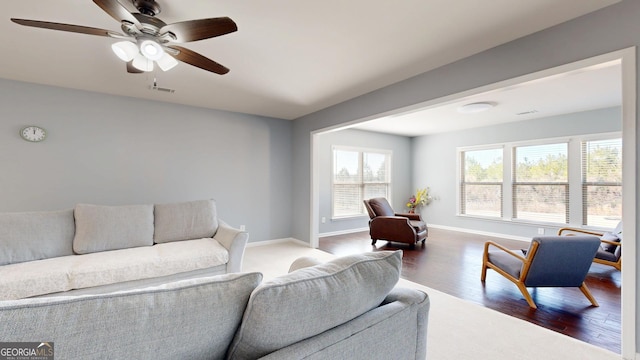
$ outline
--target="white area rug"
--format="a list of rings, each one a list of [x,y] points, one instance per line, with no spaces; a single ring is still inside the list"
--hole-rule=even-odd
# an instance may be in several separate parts
[[[401,279],[398,286],[420,289],[428,294],[431,302],[429,316],[427,342],[427,360],[464,360],[468,359],[515,360],[607,360],[621,359],[620,355],[535,325],[465,301],[427,287]],[[304,256],[314,257],[323,260],[331,260],[334,255],[293,242],[283,242],[247,247],[242,271],[255,271],[263,273],[265,280],[287,273],[290,265],[295,259]]]

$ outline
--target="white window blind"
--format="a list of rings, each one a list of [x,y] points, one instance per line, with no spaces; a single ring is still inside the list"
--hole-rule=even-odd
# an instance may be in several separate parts
[[[461,214],[495,217],[502,217],[503,157],[503,148],[494,148],[481,150],[463,151],[461,154],[462,173],[461,190]]]
[[[517,219],[544,222],[561,223],[565,224],[569,222],[569,189],[568,166],[568,143],[562,143],[514,147],[513,164],[513,217]]]
[[[613,228],[621,220],[622,212],[622,142],[621,138],[589,141],[582,142],[582,171],[583,225]]]
[[[332,217],[339,217],[357,216],[365,214],[363,200],[375,197],[384,197],[389,198],[390,186],[390,167],[391,153],[383,151],[350,149],[333,148],[333,166]]]

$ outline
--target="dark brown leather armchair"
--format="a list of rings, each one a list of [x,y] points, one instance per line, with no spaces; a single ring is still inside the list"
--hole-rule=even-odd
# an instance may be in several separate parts
[[[395,213],[389,203],[385,198],[374,198],[367,200],[363,200],[370,217],[369,226],[373,246],[377,240],[386,240],[392,242],[400,242],[409,244],[413,246],[420,241],[424,244],[428,234],[428,229],[425,221],[421,218],[420,214],[400,213]]]

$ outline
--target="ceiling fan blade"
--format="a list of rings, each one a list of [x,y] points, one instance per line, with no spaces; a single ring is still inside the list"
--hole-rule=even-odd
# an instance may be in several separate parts
[[[200,40],[215,37],[237,31],[237,25],[233,20],[227,17],[221,17],[217,18],[213,18],[194,20],[168,24],[161,28],[159,32],[162,34],[169,32],[173,33],[176,37],[176,42],[187,42]]]
[[[126,68],[128,73],[136,74],[138,73],[142,73],[145,71],[140,70],[133,66],[133,60],[126,63]]]
[[[122,35],[108,30],[83,26],[59,23],[32,20],[11,18],[11,21],[18,24],[26,26],[41,28],[64,31],[85,34],[110,37],[116,36],[120,36]]]
[[[191,50],[178,46],[166,46],[169,48],[178,51],[178,53],[174,55],[172,52],[171,54],[174,58],[181,61],[208,71],[216,73],[222,75],[228,73],[229,69],[218,63]]]
[[[93,0],[100,8],[107,13],[118,22],[122,22],[124,20],[134,24],[139,30],[142,26],[135,16],[128,11],[119,1],[115,0]]]

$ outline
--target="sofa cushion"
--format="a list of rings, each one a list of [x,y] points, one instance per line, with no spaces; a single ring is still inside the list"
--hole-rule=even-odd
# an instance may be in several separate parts
[[[154,239],[155,243],[162,243],[172,241],[188,240],[209,237],[213,237],[218,227],[218,223],[215,202],[211,200],[196,201],[166,204],[156,204],[154,208],[154,222],[155,226]]]
[[[85,204],[78,204],[75,208],[76,233],[73,242],[73,250],[78,254],[85,254],[103,251],[153,245],[154,222],[153,217],[153,205],[104,206]]]
[[[251,295],[240,327],[229,350],[228,359],[255,359],[302,340],[313,336],[351,320],[380,305],[398,280],[401,266],[402,251],[393,252],[376,252],[343,257],[323,264],[300,269],[266,282],[257,287]]]
[[[213,239],[207,238],[151,246],[92,253],[80,256],[76,255],[41,260],[36,262],[29,262],[0,266],[0,300],[16,299],[75,289],[80,289],[111,284],[170,275],[224,265],[228,262],[229,256],[227,249]]]
[[[73,209],[59,211],[39,212],[0,213],[0,260],[0,265],[10,264],[74,254],[72,248],[75,230]]]
[[[0,308],[0,339],[15,341],[49,341],[55,344],[56,359],[94,359],[98,358],[127,359],[223,359],[241,319],[251,292],[261,281],[262,275],[257,273],[223,275],[176,282],[161,286],[108,294],[71,297],[56,297],[3,302]]]

